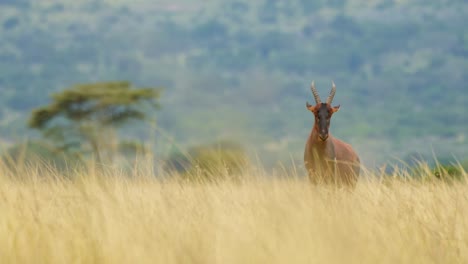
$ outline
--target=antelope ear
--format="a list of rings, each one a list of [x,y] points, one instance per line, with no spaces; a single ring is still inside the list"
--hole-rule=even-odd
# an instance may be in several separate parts
[[[339,105],[332,107],[333,114],[334,113],[336,112],[339,111],[340,105]]]
[[[306,104],[306,108],[310,111],[314,112],[315,111],[315,107],[312,105],[310,105],[307,101]]]

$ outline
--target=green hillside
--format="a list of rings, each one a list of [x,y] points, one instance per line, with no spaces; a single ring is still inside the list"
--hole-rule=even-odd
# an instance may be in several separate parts
[[[327,95],[333,79],[338,88],[334,102],[341,105],[341,110],[333,118],[331,131],[334,135],[352,143],[366,164],[373,165],[397,158],[406,159],[418,153],[430,158],[432,150],[445,159],[454,155],[460,159],[468,159],[468,118],[466,106],[468,102],[468,31],[466,25],[468,6],[465,1],[340,0],[326,1],[293,0],[289,1],[246,0],[228,1],[161,0],[106,1],[28,1],[0,0],[0,124],[2,142],[12,142],[18,138],[34,136],[26,127],[26,121],[31,110],[49,101],[48,94],[75,84],[106,80],[127,80],[139,86],[165,86],[161,100],[162,110],[155,112],[158,122],[156,130],[151,132],[157,138],[155,149],[161,152],[220,139],[228,139],[240,142],[253,153],[257,153],[269,162],[276,160],[301,160],[304,143],[312,125],[312,116],[305,108],[305,101],[313,101],[308,85],[314,79],[323,98]],[[129,129],[129,133],[149,134]]]

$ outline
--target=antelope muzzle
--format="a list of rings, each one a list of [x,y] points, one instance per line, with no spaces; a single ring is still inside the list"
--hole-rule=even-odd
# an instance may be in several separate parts
[[[320,140],[325,141],[329,137],[328,128],[325,126],[321,126],[321,128],[319,128],[319,136],[318,136]]]

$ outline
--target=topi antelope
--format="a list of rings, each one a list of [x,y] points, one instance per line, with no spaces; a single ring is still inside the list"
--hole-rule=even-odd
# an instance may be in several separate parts
[[[340,106],[332,106],[331,104],[337,88],[333,82],[330,94],[327,99],[326,103],[322,103],[313,81],[311,85],[311,90],[315,99],[316,105],[314,106],[306,102],[307,109],[313,113],[315,118],[315,122],[305,147],[304,160],[309,177],[312,183],[334,183],[339,185],[343,184],[355,187],[360,171],[360,159],[350,145],[336,138],[329,134],[330,121],[333,114],[339,110]]]

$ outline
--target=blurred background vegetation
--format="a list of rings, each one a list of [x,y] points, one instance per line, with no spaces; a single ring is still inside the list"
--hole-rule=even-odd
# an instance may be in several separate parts
[[[312,125],[312,116],[305,108],[305,101],[313,99],[308,86],[314,79],[322,97],[328,93],[333,79],[337,86],[335,104],[341,104],[341,111],[333,117],[331,133],[353,144],[365,165],[373,167],[399,159],[409,163],[416,156],[431,160],[434,152],[443,161],[467,159],[468,103],[468,30],[466,26],[468,6],[464,0],[425,1],[381,0],[372,1],[356,0],[300,0],[280,1],[258,0],[205,1],[185,0],[119,0],[36,1],[28,0],[0,0],[0,141],[4,147],[16,147],[25,138],[40,140],[40,133],[27,126],[32,110],[51,104],[50,94],[60,92],[77,84],[125,80],[139,87],[164,87],[158,101],[162,108],[144,113],[157,122],[150,126],[125,125],[121,127],[122,137],[132,136],[153,150],[162,159],[171,158],[204,145],[211,150],[213,142],[229,141],[242,146],[242,152],[259,159],[267,166],[274,166],[277,162],[302,164],[303,147]],[[211,156],[212,152],[204,152],[199,150],[193,152]]]

